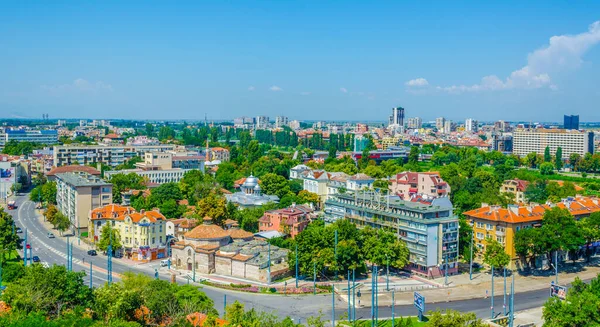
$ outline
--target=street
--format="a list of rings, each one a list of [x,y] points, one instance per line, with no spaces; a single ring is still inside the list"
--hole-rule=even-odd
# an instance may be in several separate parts
[[[237,301],[245,305],[246,309],[254,308],[261,311],[272,312],[280,317],[288,316],[297,320],[305,321],[307,317],[318,315],[320,311],[326,320],[331,317],[331,295],[317,295],[287,296],[236,292],[207,286],[202,286],[204,292],[214,301],[216,309],[222,314],[225,297],[228,304]],[[28,233],[28,242],[33,250],[32,254],[40,257],[41,261],[49,264],[66,265],[67,259],[66,238],[60,236],[57,231],[51,231],[57,238],[47,238],[48,231],[38,221],[35,210],[35,204],[28,200],[28,193],[15,197],[18,209],[7,211],[14,217],[17,227],[24,228],[20,238],[24,238],[26,228]],[[107,257],[99,253],[96,257],[88,256],[86,251],[73,245],[73,271],[85,271],[88,275],[84,280],[89,284],[89,263],[92,262],[94,268],[92,284],[96,287],[102,286],[107,280]],[[490,299],[476,299],[448,302],[443,299],[436,299],[426,298],[426,310],[444,309],[453,309],[465,312],[475,312],[479,318],[490,318]],[[121,259],[113,258],[113,274],[122,274],[129,271],[154,276],[155,268],[159,268],[159,278],[170,281],[170,274],[165,267],[160,268],[158,261],[150,264],[136,265],[129,265]],[[547,300],[550,291],[546,289],[515,294],[515,310],[519,311],[539,307]],[[417,310],[411,305],[397,305],[395,309],[395,316],[417,315]],[[347,312],[347,303],[336,297],[336,318]],[[356,308],[357,318],[369,319],[371,313],[371,308]],[[494,302],[496,314],[502,311],[503,297],[500,291]],[[391,317],[391,306],[379,307],[379,318]],[[184,276],[177,276],[177,282],[181,284],[188,283]],[[113,281],[120,280],[114,275]],[[518,292],[518,284],[514,287]],[[70,239],[77,242],[75,237]]]

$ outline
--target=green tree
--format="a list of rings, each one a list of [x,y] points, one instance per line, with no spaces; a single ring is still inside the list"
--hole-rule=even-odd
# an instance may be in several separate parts
[[[222,226],[225,220],[229,218],[229,213],[227,209],[227,202],[225,198],[215,193],[211,193],[206,197],[202,199],[198,202],[197,211],[198,216],[202,218],[204,217],[208,217],[212,218],[212,223]]]
[[[548,198],[548,194],[546,189],[547,185],[547,182],[543,180],[539,180],[534,183],[530,183],[526,189],[524,195],[528,202],[545,203]]]
[[[288,182],[283,176],[278,175],[271,173],[267,173],[260,178],[260,183],[262,190],[265,194],[272,194],[276,195],[280,198],[290,193],[292,193]]]
[[[11,215],[5,212],[3,208],[0,208],[0,259],[2,263],[5,262],[6,256],[11,254],[11,252],[22,248],[20,238],[17,234],[13,232],[14,221]]]
[[[508,265],[510,261],[510,256],[506,253],[503,245],[497,241],[492,239],[486,239],[486,247],[484,255],[484,263],[485,263],[496,268],[502,268]]]
[[[540,173],[543,175],[549,175],[553,174],[554,167],[552,163],[550,162],[545,162],[540,165]]]
[[[112,190],[114,203],[120,203],[122,200],[121,193],[128,190],[141,190],[146,188],[144,184],[144,178],[134,173],[130,173],[126,174],[119,173],[119,174],[112,175],[109,181],[113,186]]]
[[[57,230],[61,233],[61,236],[71,225],[70,218],[60,212],[57,212],[52,222]]]
[[[549,146],[546,146],[545,150],[544,151],[544,155],[543,160],[548,163],[552,161],[552,157],[551,155]]]
[[[108,250],[108,246],[111,245],[114,252],[122,248],[122,245],[119,231],[112,228],[112,224],[109,222],[103,225],[100,239],[97,244],[98,249],[105,252]]]
[[[489,325],[476,317],[475,313],[462,313],[458,311],[451,310],[447,310],[444,312],[438,311],[430,312],[428,315],[428,322],[424,325],[427,327],[485,327]]]
[[[562,148],[560,147],[558,147],[556,151],[555,158],[555,166],[557,170],[561,170],[563,166],[562,153]]]
[[[600,326],[600,276],[594,279],[588,284],[584,283],[577,277],[568,290],[566,300],[562,300],[555,297],[550,298],[544,305],[543,312],[544,326],[553,327],[563,327],[561,326],[576,327]]]
[[[418,146],[412,146],[408,157],[408,162],[414,164],[418,163],[420,151]]]
[[[52,181],[44,184],[43,185],[41,190],[43,201],[50,204],[57,204],[56,198],[57,194],[57,187],[56,182]]]

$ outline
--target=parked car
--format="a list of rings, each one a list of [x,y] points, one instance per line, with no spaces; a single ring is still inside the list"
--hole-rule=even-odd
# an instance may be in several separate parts
[[[170,261],[170,259],[165,259],[167,260],[161,260],[160,262],[160,266],[163,267],[168,266]]]
[[[34,263],[38,263],[40,262],[40,258],[38,256],[34,256],[33,255],[32,260]]]
[[[16,233],[23,233],[23,230],[19,227],[16,228]]]
[[[87,254],[91,256],[95,256],[97,255],[97,251],[95,250],[89,250],[88,249]]]
[[[118,251],[114,253],[113,257],[116,258],[123,258],[123,254],[122,251]]]
[[[47,235],[48,238],[55,238],[55,235],[54,234],[49,232]]]

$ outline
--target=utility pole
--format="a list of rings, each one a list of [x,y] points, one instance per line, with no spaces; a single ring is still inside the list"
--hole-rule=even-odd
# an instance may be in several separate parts
[[[338,265],[337,254],[338,234],[337,228],[334,232],[334,258],[336,266],[336,271],[335,276],[336,280],[338,276],[338,270],[337,263]]]
[[[353,269],[352,274],[353,289],[352,298],[353,307],[352,318],[353,323],[356,319],[356,292],[355,273],[355,269]]]
[[[112,228],[110,228],[109,231],[109,241],[107,257],[107,264],[108,284],[111,285],[112,281]]]
[[[27,264],[27,240],[28,232],[26,227],[25,230],[25,236],[24,241],[25,245],[24,250],[24,265],[26,268]]]
[[[271,283],[271,259],[270,254],[271,256],[270,249],[270,243],[268,243],[268,279],[267,279],[269,286]]]
[[[555,279],[555,283],[558,287],[558,251],[559,250],[555,251]]]
[[[503,309],[503,313],[505,317],[506,315],[507,310],[506,305],[507,288],[506,277],[506,268],[505,266],[503,271],[504,279],[504,288]]]
[[[334,285],[333,282],[331,288],[332,292],[332,327],[335,327],[335,292]]]
[[[90,262],[90,266],[89,270],[90,274],[90,277],[89,286],[91,290],[93,287],[93,267],[92,269],[93,265],[91,261]]]
[[[392,309],[391,307],[392,315],[392,327],[394,327],[395,323],[395,315],[394,311],[395,307],[395,290],[392,290]]]
[[[224,309],[223,313],[224,311],[223,315],[225,318],[226,311],[227,301],[227,297],[225,293],[224,295],[224,304],[223,309]]]
[[[445,257],[445,286],[449,285],[448,284],[448,256],[446,252]]]
[[[296,273],[295,282],[296,288],[298,288],[298,245],[296,241],[295,252],[295,275]]]
[[[473,262],[473,243],[474,233],[472,230],[472,236],[470,242],[470,280],[472,280]]]
[[[512,327],[514,326],[514,272],[511,272],[512,281],[511,284],[511,294],[510,307],[511,305],[510,312],[510,322],[509,326]]]
[[[372,266],[371,283],[371,327],[375,327],[375,268],[376,267]]]
[[[494,267],[492,264],[491,269],[491,308],[491,319],[495,318],[494,317]]]
[[[389,257],[386,253],[386,291],[390,292],[389,291]]]
[[[313,261],[313,295],[316,295],[316,262]]]
[[[350,272],[348,269],[347,276],[347,287],[348,293],[347,291],[348,301],[348,319],[350,322],[351,318],[351,307],[350,303],[351,299],[350,294]]]
[[[70,271],[70,250],[69,241],[70,237],[67,236],[67,240],[66,244],[67,248],[67,265],[66,264],[67,271]]]

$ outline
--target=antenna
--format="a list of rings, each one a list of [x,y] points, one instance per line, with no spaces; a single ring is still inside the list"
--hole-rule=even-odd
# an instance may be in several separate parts
[[[207,125],[207,115],[205,112],[205,128]]]

